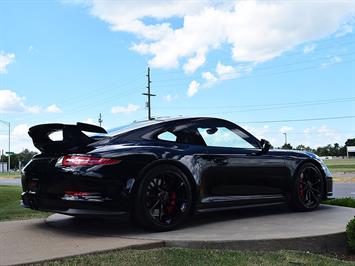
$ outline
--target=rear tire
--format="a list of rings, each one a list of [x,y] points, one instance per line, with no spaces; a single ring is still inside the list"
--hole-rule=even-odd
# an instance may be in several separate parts
[[[192,191],[191,186],[185,174],[177,167],[169,165],[161,165],[149,170],[143,177],[140,182],[134,202],[134,207],[132,215],[134,220],[139,222],[141,226],[149,230],[158,231],[167,231],[172,229],[181,224],[189,215],[192,204]]]
[[[324,194],[324,179],[321,173],[317,167],[312,163],[306,163],[301,166],[296,175],[294,180],[291,197],[290,206],[294,209],[298,211],[310,211],[315,210],[319,206]]]

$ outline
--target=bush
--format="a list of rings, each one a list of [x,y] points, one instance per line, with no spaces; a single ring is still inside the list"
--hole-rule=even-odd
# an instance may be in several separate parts
[[[350,250],[354,252],[355,250],[355,218],[353,218],[353,219],[349,221],[346,228],[347,242],[350,249]]]

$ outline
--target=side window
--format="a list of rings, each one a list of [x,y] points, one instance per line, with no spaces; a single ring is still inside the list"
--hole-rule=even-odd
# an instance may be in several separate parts
[[[200,134],[204,140],[207,146],[218,147],[241,148],[256,148],[244,139],[248,137],[244,133],[238,130],[231,130],[225,127],[212,127],[210,128],[197,128]]]
[[[168,131],[164,131],[166,132],[161,133],[156,137],[160,140],[161,140],[173,142],[176,142],[177,138],[178,137],[174,134]]]

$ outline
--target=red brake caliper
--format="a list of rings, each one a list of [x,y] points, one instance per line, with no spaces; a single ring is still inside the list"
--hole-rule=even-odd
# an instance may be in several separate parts
[[[169,204],[167,208],[167,212],[168,214],[172,214],[175,211],[176,207],[176,192],[171,192],[170,197],[170,199]]]

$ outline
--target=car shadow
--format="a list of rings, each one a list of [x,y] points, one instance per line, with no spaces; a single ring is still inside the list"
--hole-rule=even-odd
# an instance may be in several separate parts
[[[68,235],[86,236],[119,237],[129,238],[144,237],[149,238],[149,235],[154,235],[165,234],[146,231],[135,224],[131,221],[128,214],[124,214],[116,217],[108,218],[80,218],[63,215],[55,214],[45,220],[45,223],[39,223],[35,225],[38,229],[46,231],[47,230],[53,231]],[[294,213],[296,213],[284,205],[277,205],[275,206],[244,208],[240,209],[219,211],[204,213],[199,213],[194,215],[181,226],[173,231],[177,233],[183,233],[188,230],[206,225],[212,225],[228,221],[239,220],[269,216],[280,215],[280,214],[287,215]],[[314,212],[322,211],[326,211],[330,206],[322,205]]]

